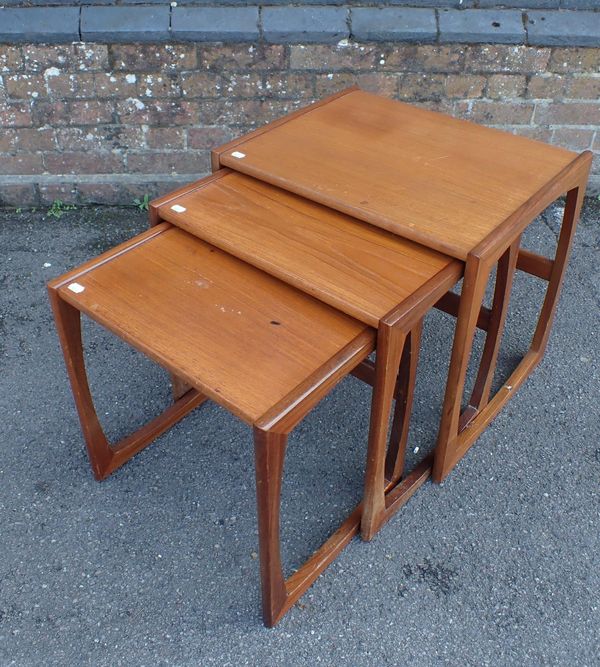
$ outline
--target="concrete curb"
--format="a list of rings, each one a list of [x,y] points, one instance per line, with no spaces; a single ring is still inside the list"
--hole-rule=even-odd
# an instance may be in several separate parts
[[[184,3],[169,3],[160,0],[152,4],[16,8],[8,6],[0,7],[0,43],[65,43],[73,41],[106,42],[208,41],[215,42],[264,41],[272,43],[330,43],[353,37],[369,41],[514,44],[588,46],[600,46],[600,12],[580,10],[598,6],[596,0],[561,0],[560,6],[570,9],[557,9],[559,0],[508,0],[502,3],[504,7],[519,6],[514,9],[490,9],[497,0],[480,0],[479,7],[455,9],[455,0],[432,3],[428,0],[412,0],[410,4],[421,4],[427,7],[403,7],[403,0],[394,0],[394,6],[357,6],[335,2],[294,6],[231,5],[194,7],[177,6]]]

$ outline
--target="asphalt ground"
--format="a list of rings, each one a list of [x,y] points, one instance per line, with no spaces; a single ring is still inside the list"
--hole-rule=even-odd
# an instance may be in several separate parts
[[[274,630],[261,624],[252,442],[249,428],[213,404],[202,406],[104,482],[95,482],[91,475],[45,291],[45,282],[145,228],[145,214],[133,208],[79,209],[55,219],[42,212],[0,210],[0,665],[254,665],[258,666],[513,665],[600,665],[600,201],[589,200],[579,227],[556,321],[544,361],[441,487],[428,482],[370,544],[356,538]],[[360,500],[369,402],[368,388],[351,378],[343,382],[304,421],[291,438],[284,482],[282,529],[287,572],[304,560]],[[91,322],[84,329],[90,378],[99,413],[111,438],[118,438],[156,413],[170,400],[166,373]],[[426,320],[411,434],[410,462],[417,460],[433,447],[453,329],[453,319],[434,311]],[[544,290],[540,280],[518,275],[498,373],[508,372],[526,347]],[[557,204],[528,230],[526,241],[531,248],[550,253],[556,238],[562,208]]]

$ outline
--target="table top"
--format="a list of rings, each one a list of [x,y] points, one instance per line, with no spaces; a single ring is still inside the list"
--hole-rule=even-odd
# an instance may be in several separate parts
[[[251,135],[220,154],[221,164],[348,214],[462,260],[482,241],[495,231],[508,217],[533,197],[577,157],[576,153],[364,92],[355,89],[273,126]]]
[[[461,272],[461,263],[437,252],[268,184],[236,172],[223,170],[195,185],[191,191],[169,200],[158,208],[159,217],[170,222],[334,307],[376,328],[383,317],[451,265],[455,264],[457,281]]]
[[[310,390],[360,351],[364,358],[374,347],[375,333],[371,328],[171,225],[166,223],[120,246],[61,278],[61,297],[249,423],[254,423],[276,406],[292,406]]]

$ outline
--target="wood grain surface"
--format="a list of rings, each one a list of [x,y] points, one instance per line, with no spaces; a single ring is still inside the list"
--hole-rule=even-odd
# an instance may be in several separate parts
[[[158,217],[174,224],[311,295],[373,326],[377,326],[381,318],[435,276],[453,261],[446,256],[271,185],[239,173],[223,170],[221,178],[209,177],[206,184],[158,206]]]
[[[577,153],[360,91],[353,91],[235,145],[235,149],[220,153],[220,164],[268,182],[463,260],[467,254],[576,158]]]
[[[79,271],[74,279],[59,287],[60,297],[76,307],[249,423],[253,423],[272,407],[296,400],[295,389],[312,376],[319,383],[319,369],[331,374],[331,366],[340,355],[340,363],[345,362],[344,349],[351,348],[356,354],[356,339],[373,349],[374,333],[366,326],[179,229],[166,224],[145,235],[143,242],[129,241],[130,248],[113,250],[108,258],[100,258],[84,272]],[[84,289],[78,293],[70,289],[74,281]]]

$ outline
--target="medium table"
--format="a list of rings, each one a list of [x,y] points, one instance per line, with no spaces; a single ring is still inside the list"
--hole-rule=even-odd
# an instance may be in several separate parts
[[[257,504],[264,621],[268,625],[275,625],[358,531],[366,512],[374,531],[390,518],[429,476],[432,461],[426,460],[404,476],[404,452],[422,319],[440,295],[460,277],[460,264],[455,260],[240,174],[224,172],[191,187],[189,192],[159,206],[159,214],[184,217],[194,236],[166,221],[49,283],[49,294],[91,464],[96,478],[102,480],[208,397],[254,428]],[[298,570],[285,579],[280,556],[279,510],[285,453],[290,432],[337,383],[350,373],[374,385],[367,452],[366,499]],[[96,413],[86,375],[79,313],[84,313],[180,378],[182,395],[161,415],[116,444],[109,443]],[[376,372],[367,357],[376,349],[376,330],[368,323],[382,320],[405,341],[395,365],[380,371],[381,359],[395,359],[379,349]],[[387,452],[384,441],[394,395],[396,399],[392,442]],[[242,260],[223,248],[237,237],[236,254],[244,248],[252,262]],[[202,233],[209,236],[212,225],[221,229],[215,245],[197,237]],[[293,285],[311,284],[318,299]],[[269,272],[255,266],[270,258]],[[344,311],[355,308],[358,319]]]
[[[152,224],[166,220],[298,289],[377,329],[377,363],[363,362],[355,374],[374,386],[361,529],[363,538],[369,540],[429,476],[432,468],[432,457],[427,457],[406,474],[404,464],[423,317],[462,277],[462,262],[264,182],[228,169],[221,169],[214,174],[155,201],[150,206]],[[396,401],[390,439],[388,446],[388,418],[395,397]],[[176,378],[177,397],[188,388]]]
[[[228,167],[452,256],[464,263],[464,279],[460,301],[450,292],[440,305],[458,317],[435,456],[433,480],[441,482],[543,357],[557,303],[588,178],[592,155],[588,150],[580,154],[363,92],[354,87],[263,127],[212,152],[213,169]],[[491,389],[515,268],[549,282],[530,348],[498,392],[490,398]],[[547,258],[520,247],[521,234],[540,212],[565,193],[566,205],[555,257]],[[473,392],[463,412],[461,404],[475,330],[478,326],[486,330],[486,340]],[[494,266],[498,267],[492,309],[483,308],[483,297]]]

